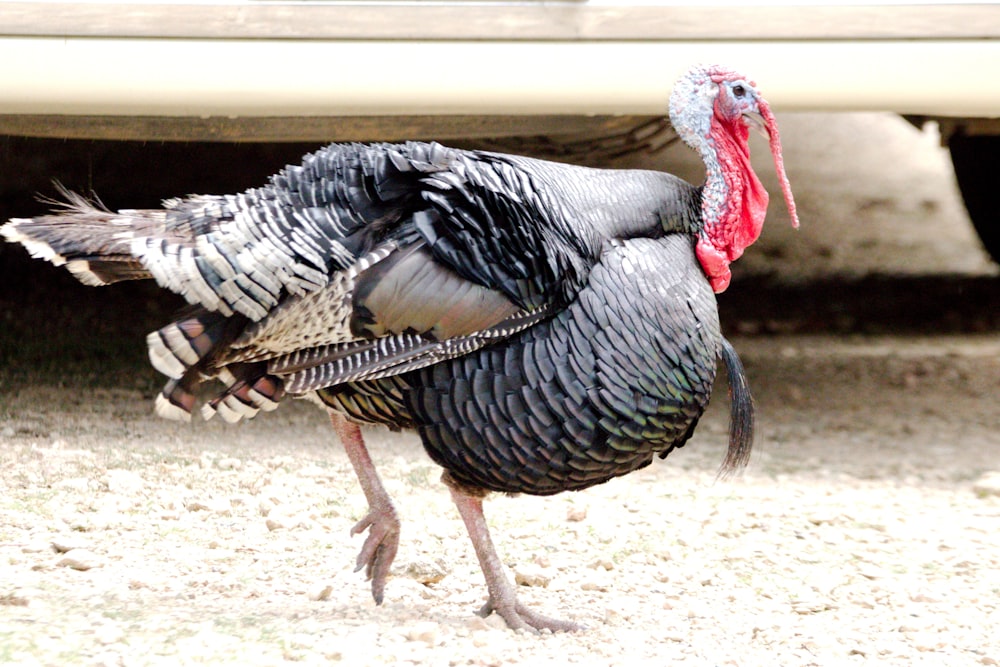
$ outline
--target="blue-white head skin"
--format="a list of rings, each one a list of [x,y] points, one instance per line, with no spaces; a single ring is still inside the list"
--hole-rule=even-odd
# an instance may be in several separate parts
[[[698,258],[714,290],[721,293],[728,287],[731,277],[729,266],[759,237],[768,205],[768,194],[751,168],[748,139],[751,126],[768,139],[782,190],[794,228],[799,226],[795,203],[784,168],[779,133],[770,107],[749,78],[727,67],[716,65],[699,65],[688,71],[676,84],[670,97],[669,112],[672,125],[683,141],[700,153],[706,165],[707,175],[702,202],[703,225],[696,247]]]

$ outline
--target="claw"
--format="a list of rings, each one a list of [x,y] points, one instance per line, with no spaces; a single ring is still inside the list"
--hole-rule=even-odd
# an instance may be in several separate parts
[[[484,618],[495,612],[501,617],[512,630],[522,629],[535,634],[546,629],[552,632],[574,632],[586,629],[583,625],[570,621],[552,618],[536,612],[523,604],[515,598],[512,604],[495,603],[492,598],[476,613]]]
[[[388,509],[371,509],[368,514],[352,527],[351,534],[356,535],[368,530],[368,535],[357,558],[355,572],[364,569],[366,578],[372,582],[372,597],[379,606],[383,601],[386,581],[393,561],[398,550],[399,542],[400,523],[391,505]]]

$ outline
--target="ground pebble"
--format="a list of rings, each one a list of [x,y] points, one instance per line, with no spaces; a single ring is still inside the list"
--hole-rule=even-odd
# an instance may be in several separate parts
[[[78,536],[70,534],[56,537],[52,539],[51,546],[57,553],[66,553],[75,550],[83,550],[86,546],[86,542]]]
[[[405,571],[406,576],[424,585],[430,585],[438,583],[447,576],[447,571],[442,563],[425,560],[414,560],[407,565]]]
[[[200,499],[191,501],[185,504],[185,509],[190,512],[204,511],[214,513],[225,516],[231,515],[232,511],[231,505],[227,500],[215,499]]]
[[[94,568],[101,567],[105,564],[105,558],[86,549],[78,548],[66,552],[56,565],[62,567],[67,567],[81,571],[86,571]]]
[[[540,568],[525,564],[526,565],[520,565],[514,569],[514,578],[516,583],[521,586],[538,587],[544,588],[549,586],[551,582],[551,577],[540,569]]]
[[[309,595],[310,600],[317,601],[323,601],[329,599],[334,589],[333,584],[323,584],[323,585],[316,587]]]

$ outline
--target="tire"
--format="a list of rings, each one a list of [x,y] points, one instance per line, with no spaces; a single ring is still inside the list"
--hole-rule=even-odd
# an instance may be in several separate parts
[[[995,261],[1000,263],[1000,209],[997,205],[997,199],[1000,192],[1000,136],[988,135],[963,135],[957,132],[948,141],[950,152],[958,184],[967,210],[982,244]]]

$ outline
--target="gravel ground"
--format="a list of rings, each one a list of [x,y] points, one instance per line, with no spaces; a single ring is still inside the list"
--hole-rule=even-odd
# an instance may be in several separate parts
[[[797,337],[737,339],[761,403],[761,445],[747,474],[731,482],[714,479],[725,444],[726,400],[718,397],[691,445],[645,470],[591,490],[547,499],[494,497],[486,507],[504,560],[521,581],[521,598],[548,613],[576,619],[589,627],[585,633],[536,637],[509,632],[499,620],[474,616],[485,595],[476,559],[436,471],[413,436],[371,431],[372,452],[404,519],[402,546],[381,608],[372,604],[366,583],[350,566],[362,539],[347,532],[366,509],[346,459],[321,413],[306,403],[293,404],[244,426],[168,424],[149,415],[148,399],[141,390],[39,386],[23,391],[6,405],[0,448],[0,660],[26,665],[257,664],[338,662],[353,665],[528,665],[560,660],[581,664],[806,665],[996,665],[1000,659],[1000,444],[995,429],[995,401],[1000,392],[1000,345],[994,337],[959,336],[912,339]]]
[[[370,431],[372,454],[403,517],[402,545],[381,608],[372,603],[367,583],[351,566],[363,539],[348,532],[365,510],[362,494],[323,414],[300,401],[244,425],[167,423],[151,415],[151,397],[159,380],[143,365],[142,332],[161,322],[171,309],[140,288],[81,289],[56,271],[27,275],[16,261],[0,262],[0,320],[0,662],[23,665],[331,664],[360,665],[526,665],[564,663],[603,665],[996,665],[1000,663],[1000,448],[996,408],[1000,387],[996,270],[977,248],[932,133],[921,135],[892,116],[866,114],[835,119],[813,114],[781,118],[787,161],[805,225],[795,236],[783,229],[781,206],[773,206],[765,237],[739,264],[732,290],[722,300],[723,319],[746,363],[759,408],[759,442],[750,467],[740,478],[719,482],[714,475],[725,450],[727,406],[722,388],[690,445],[642,471],[586,491],[544,499],[492,497],[485,507],[502,557],[519,581],[521,599],[543,612],[586,623],[583,633],[534,636],[509,632],[498,619],[474,616],[486,593],[471,545],[434,467],[412,435]],[[923,326],[902,317],[900,304],[911,289],[928,293]],[[760,289],[758,280],[774,274],[803,284],[795,296]],[[757,168],[774,193],[766,154]],[[868,297],[864,277],[882,277]]]

